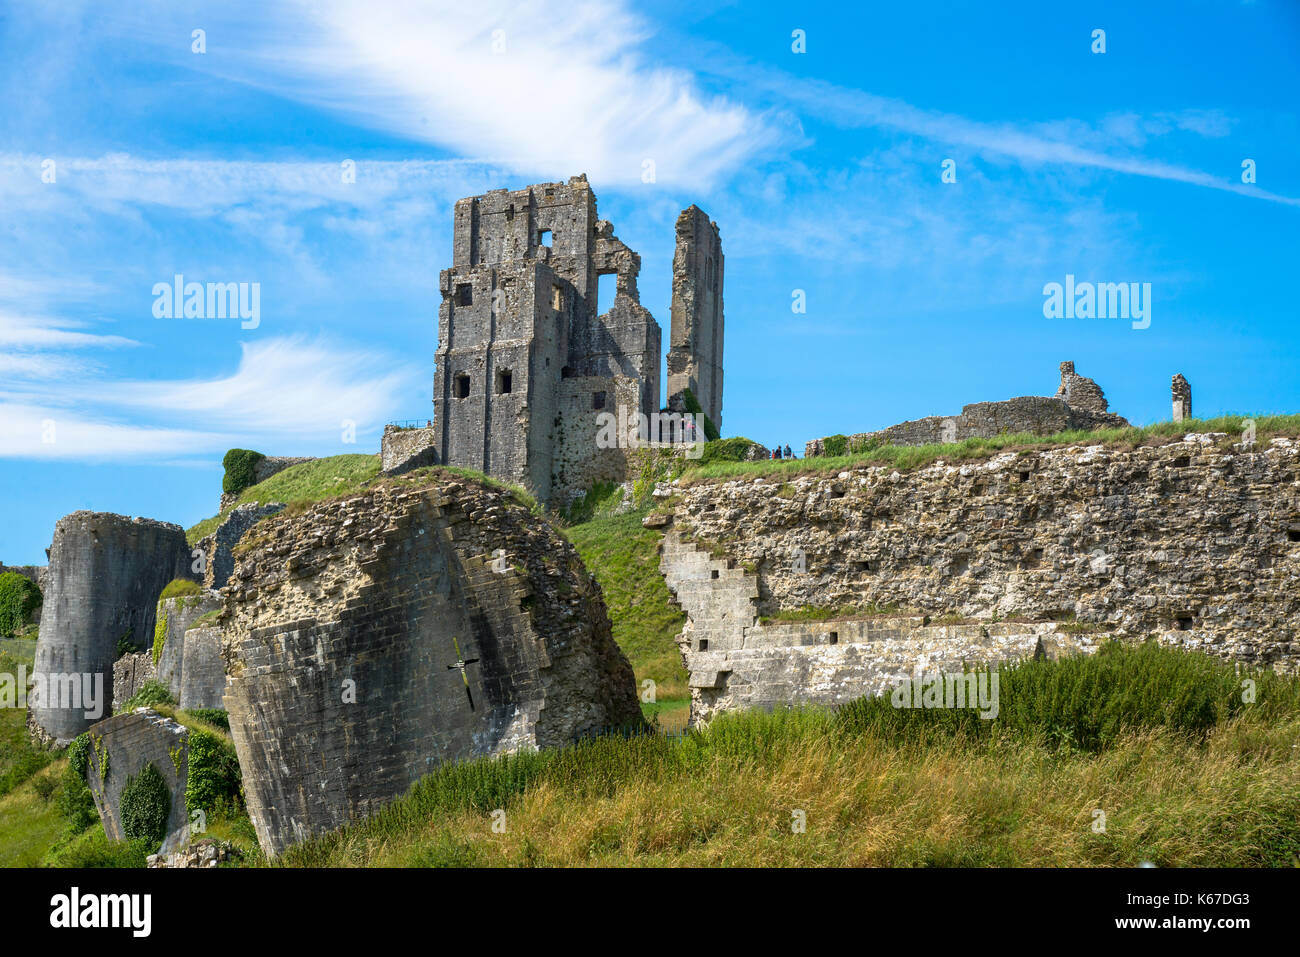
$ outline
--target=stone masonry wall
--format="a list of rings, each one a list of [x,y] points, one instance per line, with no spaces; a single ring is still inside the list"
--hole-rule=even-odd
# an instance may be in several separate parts
[[[216,592],[208,591],[202,595],[171,598],[160,601],[157,613],[160,619],[165,622],[166,634],[157,665],[157,679],[166,685],[173,698],[179,700],[181,693],[185,655],[185,645],[187,632],[199,618],[222,607]]]
[[[224,661],[222,657],[222,633],[219,627],[201,627],[190,629],[184,633],[183,654],[183,666],[179,690],[176,696],[180,708],[189,710],[193,709],[224,708],[224,695],[227,683]]]
[[[147,764],[152,764],[161,774],[170,792],[170,809],[162,851],[166,853],[184,845],[188,832],[188,820],[185,795],[188,763],[188,730],[181,725],[149,709],[142,709],[115,716],[95,724],[89,730],[91,745],[86,778],[107,836],[112,840],[126,840],[121,821],[121,797],[129,778],[136,776]]]
[[[189,577],[190,560],[184,530],[176,525],[106,513],[79,511],[60,519],[55,528],[34,669],[36,675],[87,675],[104,683],[105,709],[113,697],[113,664],[118,658],[118,644],[125,636],[136,651],[152,647],[156,604],[163,587],[174,578]],[[39,701],[31,701],[29,725],[38,736],[66,744],[89,727],[94,719],[68,701]]]
[[[275,854],[304,835],[328,830],[377,809],[444,762],[523,748],[554,746],[609,726],[641,723],[631,667],[613,641],[601,593],[571,545],[502,490],[462,481],[420,478],[426,484],[398,479],[343,501],[319,504],[301,515],[272,517],[242,546],[236,571],[225,591],[224,650],[231,679],[225,696],[252,819],[263,848]]]
[[[431,426],[423,428],[405,428],[389,425],[385,427],[381,443],[381,467],[384,474],[391,475],[400,474],[421,467],[437,464],[438,431]]]
[[[261,504],[249,503],[233,508],[223,522],[209,535],[199,541],[197,547],[204,555],[204,587],[208,589],[219,589],[225,585],[234,567],[233,549],[248,530],[264,517],[280,512],[285,506],[283,502]]]
[[[1228,435],[1189,435],[1182,441],[1130,449],[1081,446],[1012,453],[963,464],[939,463],[904,474],[885,467],[861,467],[834,475],[807,475],[784,481],[759,478],[680,486],[665,542],[665,572],[680,582],[690,579],[690,558],[669,560],[674,547],[701,550],[722,578],[730,570],[752,594],[726,598],[746,618],[811,607],[892,606],[923,616],[963,616],[994,632],[993,618],[1043,625],[1066,618],[1106,635],[1135,639],[1147,637],[1259,666],[1295,672],[1300,657],[1300,442],[1274,438],[1264,450],[1243,453]],[[809,637],[824,624],[802,626]]]

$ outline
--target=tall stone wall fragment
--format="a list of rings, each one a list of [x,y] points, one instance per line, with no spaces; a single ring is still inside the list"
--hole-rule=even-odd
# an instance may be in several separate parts
[[[669,405],[688,388],[715,427],[721,428],[723,376],[723,257],[717,224],[695,205],[681,211],[676,224],[676,248],[673,265],[670,344],[667,360]]]
[[[1190,385],[1182,374],[1173,375],[1171,390],[1172,394],[1173,422],[1181,422],[1192,417],[1192,406]]]

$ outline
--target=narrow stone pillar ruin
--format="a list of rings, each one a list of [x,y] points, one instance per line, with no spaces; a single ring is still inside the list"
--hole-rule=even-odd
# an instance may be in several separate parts
[[[1175,374],[1172,379],[1172,414],[1174,422],[1181,422],[1192,417],[1192,409],[1190,385],[1182,374]]]

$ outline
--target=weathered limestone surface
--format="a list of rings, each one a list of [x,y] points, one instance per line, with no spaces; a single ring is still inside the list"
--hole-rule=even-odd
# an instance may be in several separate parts
[[[667,357],[667,385],[669,408],[675,398],[690,390],[711,422],[721,429],[724,330],[723,325],[723,257],[717,224],[693,204],[681,213],[677,220],[671,310],[670,347]]]
[[[423,428],[403,428],[389,424],[384,431],[381,443],[381,470],[386,475],[398,475],[418,468],[437,464],[437,431],[430,426]]]
[[[125,654],[113,665],[113,691],[112,709],[115,713],[149,681],[156,680],[157,674],[151,651]]]
[[[185,845],[188,837],[188,821],[185,796],[188,764],[188,732],[186,728],[150,709],[143,708],[96,723],[89,730],[91,746],[86,778],[107,836],[114,841],[127,839],[121,823],[121,797],[129,778],[136,776],[147,764],[151,764],[160,772],[170,791],[170,811],[161,852],[167,853]],[[107,754],[107,768],[102,767]]]
[[[1029,396],[1000,401],[966,404],[959,416],[932,416],[895,425],[882,430],[848,436],[850,451],[872,443],[879,445],[913,445],[954,443],[970,438],[988,438],[1006,434],[1028,433],[1046,436],[1068,430],[1127,427],[1129,423],[1122,417],[1107,411],[1107,402],[1094,381],[1074,374],[1073,362],[1063,362],[1061,366],[1062,381],[1056,395],[1051,397]],[[806,443],[805,454],[809,457],[825,454],[825,438]]]
[[[306,834],[328,830],[379,808],[443,762],[525,748],[559,745],[603,728],[641,723],[632,670],[613,640],[601,593],[571,545],[501,490],[467,482],[434,480],[424,486],[399,480],[342,501],[321,504],[300,515],[268,518],[226,588],[225,651],[231,680],[225,697],[251,815],[263,848],[274,854]]]
[[[219,589],[225,585],[234,567],[233,550],[245,533],[262,518],[278,513],[286,506],[283,502],[261,504],[249,503],[233,508],[224,521],[211,534],[200,540],[197,546],[204,556],[203,584],[206,589]]]
[[[963,616],[988,630],[981,642],[1000,641],[1008,619],[1034,626],[1034,636],[1082,643],[1089,635],[1061,636],[1051,623],[1070,618],[1100,634],[1135,639],[1147,636],[1258,666],[1294,672],[1300,658],[1300,442],[1276,438],[1262,451],[1243,453],[1227,435],[1189,435],[1181,442],[1129,450],[1087,446],[1005,454],[980,462],[935,465],[903,474],[889,468],[863,467],[830,476],[739,480],[680,487],[664,543],[663,570],[689,618],[682,641],[695,688],[712,690],[720,701],[757,664],[736,665],[724,686],[714,677],[728,669],[713,656],[762,658],[775,635],[790,676],[807,667],[802,645],[818,646],[823,632],[856,633],[854,624],[786,623],[756,627],[756,617],[809,607],[893,606],[925,616]],[[848,686],[839,677],[790,677],[790,698],[820,698],[808,688]],[[959,629],[946,636],[919,631],[903,640],[940,642],[972,637]],[[889,647],[864,634],[853,653],[879,656]],[[867,690],[880,684],[864,671],[847,682]],[[778,683],[776,678],[751,677],[751,683]]]
[[[118,642],[125,637],[133,648],[142,651],[152,647],[156,604],[163,587],[174,578],[189,577],[189,550],[181,526],[107,513],[79,511],[60,519],[55,528],[34,668],[36,675],[100,675],[105,692],[104,710],[113,698],[113,666],[118,657]],[[68,706],[68,701],[39,701],[31,701],[29,725],[39,736],[65,745],[94,723],[83,707]]]
[[[186,634],[198,619],[221,608],[220,598],[215,591],[207,590],[202,595],[182,596],[159,601],[157,613],[165,628],[166,634],[156,669],[156,678],[166,685],[173,697],[179,700],[182,687]],[[130,699],[128,694],[122,700]]]
[[[1175,374],[1172,379],[1171,387],[1172,401],[1172,413],[1174,422],[1179,422],[1192,418],[1192,406],[1190,385],[1182,374]]]
[[[227,683],[225,664],[222,655],[222,634],[220,628],[208,626],[188,629],[184,634],[183,649],[183,667],[178,691],[176,695],[179,707],[189,709],[224,708],[224,695]]]

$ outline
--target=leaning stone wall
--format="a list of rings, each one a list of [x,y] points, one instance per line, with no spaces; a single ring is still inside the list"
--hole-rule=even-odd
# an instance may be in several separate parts
[[[113,698],[113,664],[119,658],[118,641],[126,636],[136,652],[152,648],[157,597],[172,579],[189,576],[189,552],[184,531],[177,525],[107,513],[78,511],[58,521],[54,533],[34,669],[36,675],[88,675],[104,684],[104,711]],[[29,726],[41,737],[65,744],[90,727],[95,719],[86,716],[86,709],[65,702],[39,700],[31,701]]]
[[[1300,442],[1275,438],[1262,451],[1244,452],[1223,435],[1188,435],[1184,441],[1134,448],[1081,446],[1002,454],[987,460],[936,464],[904,474],[890,468],[862,467],[834,475],[724,481],[680,487],[668,532],[752,581],[753,616],[811,607],[894,606],[923,615],[1045,623],[1065,619],[1123,638],[1151,637],[1259,666],[1294,672],[1300,657]]]
[[[159,602],[157,612],[158,620],[155,627],[165,627],[165,637],[156,668],[156,678],[166,686],[173,697],[178,700],[181,692],[187,632],[199,618],[221,607],[219,597],[212,590],[200,595],[189,595],[166,599]]]
[[[107,836],[112,840],[126,840],[121,817],[122,793],[129,779],[137,775],[149,763],[161,773],[170,793],[170,809],[162,851],[169,852],[183,845],[188,833],[188,821],[185,795],[188,765],[188,730],[183,726],[149,709],[142,708],[127,714],[118,715],[95,724],[89,730],[91,745],[86,778]]]
[[[424,485],[397,480],[348,499],[318,505],[299,516],[274,516],[260,527],[256,542],[246,542],[225,596],[224,651],[231,677],[225,698],[253,822],[263,848],[275,854],[304,835],[325,831],[376,810],[443,762],[524,748],[554,746],[609,726],[641,722],[631,667],[614,643],[600,591],[570,544],[500,489],[436,479]]]

